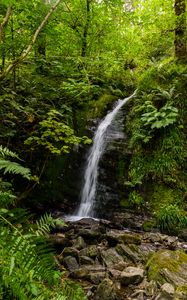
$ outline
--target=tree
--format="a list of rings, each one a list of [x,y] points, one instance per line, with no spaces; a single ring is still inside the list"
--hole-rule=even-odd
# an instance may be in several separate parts
[[[175,12],[176,18],[175,37],[175,43],[174,41],[175,47],[175,54],[178,59],[182,59],[187,58],[187,54],[186,35],[186,4],[185,0],[175,0]]]
[[[0,74],[0,80],[4,79],[10,72],[16,68],[18,64],[22,63],[29,53],[34,45],[39,34],[47,22],[53,12],[57,7],[61,1],[62,0],[57,0],[57,2],[52,6],[51,7],[49,11],[38,27],[34,33],[30,42],[25,48],[22,52],[21,55],[8,65],[4,71]]]

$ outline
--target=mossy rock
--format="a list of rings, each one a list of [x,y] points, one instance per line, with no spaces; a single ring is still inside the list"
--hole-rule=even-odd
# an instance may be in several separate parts
[[[176,287],[179,287],[187,284],[187,254],[186,254],[182,251],[160,250],[151,257],[147,263],[146,267],[148,272],[148,276],[149,280],[153,280],[157,282],[157,284],[161,285],[167,282],[172,284]]]
[[[177,288],[175,294],[175,300],[180,300],[187,299],[187,283],[184,285],[182,285]]]

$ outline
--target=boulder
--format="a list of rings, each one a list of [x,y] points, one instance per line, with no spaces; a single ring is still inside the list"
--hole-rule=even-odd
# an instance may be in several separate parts
[[[119,244],[116,246],[116,250],[125,260],[129,260],[135,263],[139,262],[141,259],[140,260],[140,255],[131,248],[135,248],[134,247],[130,248],[130,246],[123,244]],[[132,246],[134,246],[133,244]]]
[[[110,248],[106,250],[104,249],[101,250],[101,257],[103,261],[107,268],[110,268],[120,270],[122,271],[127,265],[124,261],[122,257],[122,256],[119,255],[115,249],[116,248]]]
[[[70,272],[72,272],[78,269],[79,267],[79,266],[75,257],[70,256],[66,256],[68,257],[65,257],[63,261],[64,265],[68,270]]]
[[[116,244],[120,243],[129,244],[141,244],[141,236],[139,234],[131,232],[132,233],[119,230],[111,230],[107,232],[106,236],[109,242]]]
[[[94,300],[114,300],[116,299],[116,295],[114,285],[112,281],[110,279],[106,278],[98,285],[98,287],[94,296]]]
[[[80,235],[75,241],[74,239],[73,247],[79,250],[84,249],[86,246],[86,244],[84,240]]]
[[[76,279],[80,279],[89,281],[95,284],[99,284],[106,276],[106,272],[105,268],[100,265],[86,265],[81,267],[77,269],[76,269],[71,273],[71,277]]]
[[[175,288],[173,287],[174,286],[168,283],[165,283],[165,284],[161,286],[161,290],[159,294],[156,298],[155,300],[173,300],[174,298]]]
[[[79,261],[81,265],[93,265],[94,264],[94,260],[89,257],[85,256],[79,256]]]
[[[170,283],[174,285],[176,287],[184,285],[186,285],[187,281],[187,254],[180,250],[175,251],[167,250],[161,250],[155,253],[154,253],[147,263],[148,277],[151,281],[151,279],[155,281],[159,284]]]
[[[134,284],[138,284],[142,282],[144,278],[144,270],[140,268],[132,267],[127,267],[121,274],[120,279],[121,283],[123,286],[127,286],[131,284],[136,285]]]
[[[65,247],[62,253],[64,257],[68,256],[72,256],[78,258],[79,251],[75,248],[73,247]]]
[[[95,258],[98,254],[98,250],[96,245],[91,245],[87,247],[81,250],[80,249],[79,256],[86,256],[91,258]]]

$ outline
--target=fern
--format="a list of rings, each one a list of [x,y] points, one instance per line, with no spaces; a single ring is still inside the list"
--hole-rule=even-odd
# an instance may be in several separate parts
[[[49,214],[45,214],[45,215],[41,217],[39,221],[36,221],[37,228],[35,232],[36,235],[39,236],[47,235],[50,231],[51,228],[55,228],[56,224],[57,224],[57,220],[56,220]],[[64,222],[61,223],[64,225]]]
[[[11,151],[7,148],[5,147],[3,148],[1,144],[0,146],[0,158],[3,157],[3,158],[6,157],[11,157],[16,158],[20,160],[21,160],[16,153],[15,153]]]
[[[29,169],[24,167],[19,164],[15,162],[12,162],[8,160],[4,160],[0,159],[0,170],[4,169],[4,174],[8,173],[17,174],[21,175],[22,176],[27,179],[29,179],[31,178],[31,174]]]

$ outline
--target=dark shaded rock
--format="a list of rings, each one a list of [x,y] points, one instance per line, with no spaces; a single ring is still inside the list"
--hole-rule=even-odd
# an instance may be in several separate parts
[[[75,270],[71,273],[71,277],[78,279],[87,280],[95,284],[99,284],[106,276],[106,269],[99,265],[85,265],[87,266],[83,266],[80,268]]]
[[[68,270],[70,272],[72,272],[78,269],[79,267],[79,266],[75,257],[70,256],[66,256],[68,257],[65,257],[63,261],[64,265]]]
[[[187,242],[187,228],[180,230],[179,234],[178,235],[179,238],[184,241]]]
[[[108,268],[116,269],[118,270],[122,270],[127,266],[122,257],[116,252],[115,248],[110,248],[106,250],[106,249],[101,250],[101,257],[104,263],[107,267]]]
[[[120,244],[119,243],[116,247],[116,251],[126,260],[130,260],[135,263],[139,262],[141,259],[140,260],[140,255],[129,247],[128,245]]]
[[[64,257],[68,256],[72,256],[78,258],[79,252],[78,250],[72,247],[65,247],[62,253]]]
[[[92,229],[87,229],[81,228],[83,229],[80,229],[78,233],[79,233],[79,235],[89,240],[98,239],[102,238],[102,235],[98,228],[94,229],[96,230]]]
[[[80,249],[79,256],[86,256],[91,258],[95,258],[98,254],[98,250],[96,245],[93,245],[89,246],[81,250]]]
[[[93,265],[94,264],[94,260],[89,257],[85,256],[79,256],[79,261],[81,265]]]
[[[143,281],[144,277],[144,270],[140,268],[132,267],[128,267],[121,273],[120,280],[122,285],[127,286],[131,284],[138,284]]]
[[[114,284],[110,279],[106,278],[99,284],[99,285],[96,291],[94,298],[94,300],[114,300],[116,299],[116,295],[115,291]]]
[[[71,244],[70,240],[63,234],[62,233],[58,233],[56,234],[51,234],[49,237],[49,241],[53,246],[54,247],[57,249],[62,251],[62,249],[66,246],[70,246]]]

